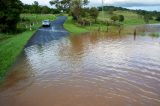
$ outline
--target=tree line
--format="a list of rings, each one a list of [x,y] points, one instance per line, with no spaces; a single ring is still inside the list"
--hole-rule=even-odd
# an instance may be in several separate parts
[[[58,14],[61,12],[57,9],[54,9],[47,6],[43,6],[39,5],[40,4],[36,1],[34,1],[33,4],[29,5],[30,4],[23,4],[22,6],[23,8],[22,13],[26,13],[37,14]]]

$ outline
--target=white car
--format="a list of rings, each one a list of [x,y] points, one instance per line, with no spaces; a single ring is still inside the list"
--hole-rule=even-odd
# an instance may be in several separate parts
[[[49,20],[46,20],[42,21],[42,26],[45,27],[49,27],[50,25],[50,21]]]

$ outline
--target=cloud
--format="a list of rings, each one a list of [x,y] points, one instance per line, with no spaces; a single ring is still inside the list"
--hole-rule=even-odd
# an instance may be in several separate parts
[[[104,0],[105,5],[109,5],[120,6],[124,7],[137,6],[159,6],[160,4],[160,0],[148,0],[144,2],[144,0],[137,0],[139,1],[131,0]],[[97,1],[93,0],[89,0],[91,1],[90,4],[90,5],[94,5],[93,6],[95,5],[98,6],[102,4],[102,0],[95,0]]]
[[[146,6],[160,6],[160,0],[145,0],[147,1],[141,0],[136,0],[138,1],[132,0],[104,0],[104,4],[107,5],[119,6],[124,7],[131,7]],[[50,0],[21,0],[22,2],[27,4],[31,4],[35,1],[38,1],[40,5],[46,5],[50,7],[51,7],[49,3],[49,1],[52,1]],[[88,0],[90,1],[89,6],[100,6],[102,4],[102,0]]]
[[[39,1],[37,2],[41,5],[49,5],[47,6],[51,5],[49,3],[50,0],[21,0],[23,3],[28,4],[33,4],[34,1]]]

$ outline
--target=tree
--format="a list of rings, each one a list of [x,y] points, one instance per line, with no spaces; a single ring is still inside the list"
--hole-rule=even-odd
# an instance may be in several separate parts
[[[39,3],[36,1],[35,0],[31,7],[32,14],[33,13],[40,13],[41,10],[40,9]]]
[[[111,17],[111,20],[115,21],[114,22],[118,20],[119,19],[118,16],[115,15]]]
[[[39,5],[39,3],[35,1],[32,5],[27,4],[23,4],[23,8],[22,12],[25,13],[33,13],[40,14],[38,13],[48,14],[52,14],[54,13],[57,14],[61,12],[56,9],[50,8],[47,6],[43,6]]]
[[[144,17],[143,18],[145,23],[148,24],[149,22],[149,16],[148,15],[144,15]]]
[[[156,17],[156,21],[160,21],[160,15]]]
[[[11,32],[15,31],[17,27],[16,27],[18,22],[20,19],[20,15],[22,8],[22,4],[20,0],[0,0],[0,32]]]
[[[49,14],[51,11],[52,10],[48,7],[46,6],[42,6],[44,7],[41,7],[41,13],[45,14]]]
[[[61,11],[62,10],[68,12],[70,12],[72,15],[74,19],[78,20],[78,19],[81,15],[81,13],[83,6],[87,5],[89,2],[89,0],[54,0],[50,1],[51,6],[52,5],[55,5],[57,9]]]
[[[92,7],[89,12],[91,17],[93,17],[91,18],[95,20],[95,23],[99,14],[99,12],[97,8],[93,7]]]
[[[55,5],[56,8],[60,11],[67,11],[68,12],[70,8],[72,1],[73,0],[51,0],[50,3],[51,5]]]
[[[125,18],[124,17],[123,15],[119,15],[118,18],[119,22],[123,22]]]
[[[80,17],[81,19],[81,15],[83,14],[83,6],[87,5],[89,2],[88,0],[72,0],[71,6],[72,5],[70,9],[70,11],[72,14],[72,16],[76,17],[76,19],[77,21]]]

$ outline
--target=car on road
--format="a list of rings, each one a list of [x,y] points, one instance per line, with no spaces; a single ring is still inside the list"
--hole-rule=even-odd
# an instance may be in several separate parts
[[[45,27],[50,27],[50,23],[51,24],[49,20],[46,20],[42,21],[42,26]]]

